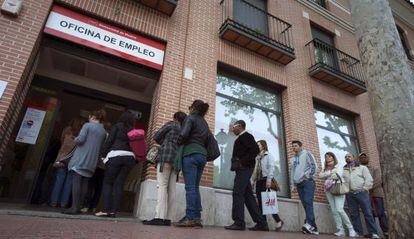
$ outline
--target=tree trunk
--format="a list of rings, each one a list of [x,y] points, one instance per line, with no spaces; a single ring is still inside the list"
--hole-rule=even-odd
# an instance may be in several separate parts
[[[375,134],[380,156],[380,162],[383,174],[384,187],[386,194],[386,208],[388,213],[389,231],[389,238],[414,238],[414,146],[414,74],[410,67],[399,37],[388,1],[384,0],[351,0],[351,14],[356,31],[356,35],[363,64],[366,72],[366,80],[374,123]]]

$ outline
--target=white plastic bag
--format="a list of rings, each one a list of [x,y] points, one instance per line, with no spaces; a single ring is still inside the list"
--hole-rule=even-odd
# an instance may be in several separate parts
[[[267,191],[263,192],[261,192],[262,206],[263,215],[273,214],[277,214],[279,211],[276,191],[273,191],[269,189]]]

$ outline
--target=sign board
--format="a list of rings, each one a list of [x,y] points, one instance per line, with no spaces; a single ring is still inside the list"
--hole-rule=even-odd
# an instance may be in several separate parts
[[[0,80],[0,99],[1,99],[3,95],[5,90],[8,83],[6,81]]]
[[[20,128],[16,138],[16,142],[18,142],[30,144],[36,144],[37,139],[44,119],[46,112],[46,111],[36,109],[28,107],[24,117]]]
[[[164,58],[165,48],[165,44],[160,43],[138,35],[104,23],[94,19],[69,10],[58,6],[54,6],[47,20],[44,32],[79,44],[85,45],[98,50],[123,58],[160,70],[162,69]]]

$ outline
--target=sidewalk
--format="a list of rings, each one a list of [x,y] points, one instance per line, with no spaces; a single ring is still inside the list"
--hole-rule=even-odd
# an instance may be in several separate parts
[[[83,238],[92,239],[122,239],[134,238],[139,239],[225,239],[229,238],[246,239],[269,239],[282,238],[287,239],[310,238],[333,239],[338,237],[328,235],[312,236],[299,233],[277,232],[261,232],[239,231],[229,231],[216,227],[206,227],[202,229],[191,229],[170,227],[152,226],[146,226],[138,222],[130,220],[124,221],[86,220],[80,219],[37,217],[39,216],[1,215],[0,216],[0,238],[75,238],[79,239]]]

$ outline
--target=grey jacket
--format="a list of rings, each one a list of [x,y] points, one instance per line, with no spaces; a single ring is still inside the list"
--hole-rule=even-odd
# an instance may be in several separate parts
[[[262,153],[264,154],[260,153],[256,158],[256,162],[254,170],[251,179],[252,183],[265,177],[267,182],[271,182],[271,179],[274,178],[275,164],[275,159],[267,152]]]
[[[353,163],[355,164],[348,164],[344,166],[344,172],[343,174],[345,182],[349,184],[350,193],[351,192],[369,191],[372,188],[373,184],[373,179],[367,167],[359,164],[357,163]]]
[[[97,166],[98,159],[100,155],[101,148],[106,138],[106,132],[102,125],[98,123],[85,123],[82,128],[79,134],[75,139],[76,145],[77,143],[76,149],[70,161],[69,160],[68,170],[72,170],[81,175],[85,177],[92,177],[94,173]]]
[[[313,155],[303,148],[302,151],[298,154],[300,155],[295,155],[291,160],[291,168],[290,183],[292,187],[306,180],[314,178],[318,171],[318,167],[315,159]]]

